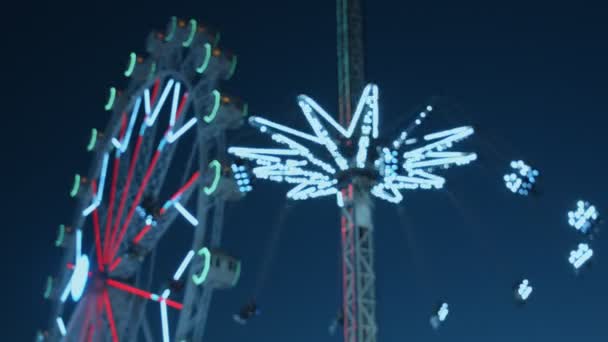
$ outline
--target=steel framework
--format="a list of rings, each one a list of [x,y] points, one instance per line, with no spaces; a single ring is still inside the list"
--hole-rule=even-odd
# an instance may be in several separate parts
[[[44,296],[53,303],[49,329],[37,334],[36,341],[140,341],[169,340],[167,305],[177,311],[173,341],[200,341],[204,333],[209,306],[214,288],[206,283],[198,284],[191,280],[196,273],[205,272],[205,257],[193,257],[195,251],[219,247],[222,233],[225,201],[240,199],[243,195],[232,176],[226,155],[225,131],[241,127],[247,106],[215,90],[221,80],[228,80],[234,72],[237,58],[217,48],[219,35],[213,35],[194,20],[183,21],[173,17],[165,32],[153,32],[148,36],[146,60],[132,52],[124,75],[129,78],[129,86],[122,92],[112,88],[105,109],[112,114],[104,134],[93,130],[87,149],[93,153],[93,162],[86,177],[76,177],[72,194],[77,200],[75,214],[70,225],[60,227],[56,245],[64,250],[57,277],[49,277]],[[154,274],[157,265],[157,247],[180,215],[194,226],[191,250],[175,273],[172,284],[156,280]],[[149,302],[159,302],[163,331],[152,327],[147,312]],[[192,198],[196,198],[196,211],[194,216],[187,210]],[[170,197],[162,207],[148,204],[166,197]],[[179,167],[170,168],[179,161]]]
[[[375,313],[376,304],[375,285],[373,229],[373,204],[369,196],[373,180],[363,177],[355,177],[342,193],[346,200],[341,212],[342,216],[341,225],[342,249],[344,342],[375,342],[377,329]],[[361,0],[337,0],[337,35],[338,79],[338,109],[340,122],[345,128],[350,124],[352,109],[358,99],[352,95],[359,96],[365,83],[363,17]]]

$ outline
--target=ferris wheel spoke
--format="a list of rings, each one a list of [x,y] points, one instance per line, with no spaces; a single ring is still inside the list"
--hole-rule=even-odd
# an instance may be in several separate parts
[[[200,171],[196,171],[191,177],[177,192],[173,194],[167,202],[163,206],[160,211],[160,215],[164,215],[168,209],[169,209],[173,206],[177,206],[179,203],[177,202],[185,192],[191,188],[198,180],[200,176]],[[133,243],[139,243],[145,235],[149,232],[152,227],[152,224],[146,224],[137,234],[133,240]]]
[[[169,306],[175,309],[180,310],[184,307],[182,304],[166,298],[160,295],[152,293],[118,281],[113,279],[108,279],[106,282],[108,286],[140,297],[146,299],[160,303],[165,302],[167,306]]]
[[[129,142],[130,138],[130,130],[132,129],[131,124],[135,121],[132,119],[129,125],[129,137],[124,137],[125,120],[123,120],[120,136],[123,140],[120,149],[116,149],[113,166],[108,209],[108,213],[106,219],[104,239],[103,254],[104,259],[103,261],[104,265],[109,263],[108,256],[108,248],[110,244],[111,229],[112,225],[113,213],[117,191],[117,184],[119,176],[121,155]],[[136,113],[131,115],[134,117]],[[120,217],[119,213],[116,217]],[[138,104],[140,101],[138,98]],[[123,118],[125,117],[123,113]]]
[[[169,144],[169,151],[166,151],[167,144],[167,140],[177,120],[181,118],[181,114],[187,102],[187,93],[183,93],[181,101],[178,107],[178,101],[180,88],[180,84],[178,81],[175,85],[171,113],[170,127],[158,146],[147,169],[141,180],[140,186],[131,202],[131,207],[120,230],[116,226],[112,233],[111,244],[108,259],[113,259],[122,242],[131,222],[134,213],[147,187],[152,189],[157,192],[161,190],[157,183],[165,178],[167,170],[173,154],[173,144]],[[158,115],[174,83],[174,80],[169,80],[157,105],[155,106],[151,116],[147,116],[142,125],[138,142],[142,146],[147,147],[155,140],[149,134],[144,141],[144,134],[147,126],[153,126],[153,130],[159,125],[154,125]],[[132,178],[132,172],[130,168],[127,178],[127,183],[123,195],[123,199],[130,195],[129,191]],[[132,166],[137,165],[136,160],[138,151],[136,146],[136,150],[132,158]],[[155,183],[150,184],[150,180],[153,175],[160,175],[160,177],[151,180]],[[121,218],[124,210],[124,206],[119,211],[118,218]],[[138,176],[135,183],[138,183],[139,177]],[[143,140],[143,144],[139,142]]]
[[[119,340],[113,313],[110,297],[107,289],[104,289],[102,294],[103,298],[103,302],[111,332],[113,342],[118,342]]]
[[[144,191],[160,155],[162,151],[161,147],[159,147],[154,156],[143,179],[136,196],[132,203],[124,223],[122,227],[118,236],[117,240],[114,240],[114,246],[111,250],[110,257],[112,259],[120,246],[120,244],[126,233],[128,227],[135,213],[137,206],[141,199]]]
[[[143,136],[140,134],[137,139],[133,154],[132,154],[125,185],[124,186],[115,221],[114,227],[111,234],[110,240],[107,241],[107,254],[106,258],[107,262],[110,262],[112,250],[116,240],[116,236],[121,222],[121,218],[125,207],[128,194],[132,179],[139,150],[140,150],[143,139]]]
[[[112,224],[113,214],[117,191],[116,192],[120,166],[120,155],[117,153],[114,160],[110,193],[109,203],[108,210],[108,214],[106,220],[104,236],[103,257],[103,263],[107,265],[109,262],[108,257],[108,253],[110,245],[110,241]],[[117,218],[119,215],[117,212]]]

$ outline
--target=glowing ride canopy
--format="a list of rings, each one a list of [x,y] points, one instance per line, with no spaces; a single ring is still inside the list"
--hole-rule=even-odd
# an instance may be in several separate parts
[[[300,131],[260,117],[252,116],[249,120],[250,124],[271,137],[281,148],[230,147],[228,152],[238,157],[255,162],[252,173],[258,178],[295,185],[286,195],[290,199],[301,200],[336,194],[338,203],[341,207],[344,203],[339,190],[341,176],[359,170],[372,171],[365,174],[375,177],[371,193],[375,196],[393,203],[400,203],[403,198],[400,190],[443,188],[446,179],[433,173],[436,169],[467,164],[477,159],[477,154],[471,153],[448,151],[456,143],[465,139],[474,133],[474,128],[466,126],[425,135],[421,137],[413,137],[412,132],[428,115],[433,109],[430,105],[419,114],[412,125],[402,132],[390,147],[381,147],[374,143],[379,135],[378,86],[369,83],[364,89],[348,127],[341,126],[323,108],[310,98],[304,95],[298,96],[298,103],[307,121],[312,129],[311,133]],[[311,150],[316,148],[324,149],[332,157],[328,160],[317,157]],[[375,161],[369,152],[370,147],[377,148],[382,153]],[[338,142],[350,140],[350,147]],[[352,149],[352,157],[348,155],[348,149]]]

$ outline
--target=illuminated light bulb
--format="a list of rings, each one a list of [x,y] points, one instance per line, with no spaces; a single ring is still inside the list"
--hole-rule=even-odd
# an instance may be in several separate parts
[[[519,298],[523,301],[526,301],[530,296],[533,290],[533,289],[530,285],[528,280],[524,279],[520,284],[518,288],[518,294]]]
[[[599,218],[599,214],[596,208],[588,202],[580,200],[577,202],[577,206],[576,210],[568,212],[568,224],[573,227],[577,230],[584,234],[589,233],[596,223]]]
[[[580,243],[576,250],[571,251],[568,260],[571,265],[577,270],[579,269],[586,263],[590,260],[594,253],[592,249],[590,248],[588,244],[584,243]]]

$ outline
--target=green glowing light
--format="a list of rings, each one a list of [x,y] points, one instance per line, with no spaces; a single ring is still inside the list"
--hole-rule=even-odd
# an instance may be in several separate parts
[[[240,277],[241,269],[241,262],[239,261],[237,262],[236,263],[236,267],[235,276],[232,282],[231,286],[235,286],[238,281]]]
[[[63,224],[59,226],[58,235],[58,236],[55,242],[55,246],[57,247],[61,247],[63,244],[65,236],[65,227]]]
[[[70,197],[75,197],[77,194],[80,186],[81,180],[81,179],[80,175],[76,174],[74,178],[74,180],[72,188],[70,192]]]
[[[137,60],[137,55],[133,52],[131,52],[130,55],[130,60],[127,68],[124,73],[125,77],[130,77],[133,73]]]
[[[219,182],[221,178],[221,165],[219,161],[215,160],[213,160],[209,165],[209,166],[214,168],[215,172],[214,179],[210,187],[204,187],[203,189],[206,195],[209,195],[213,193],[217,189]]]
[[[98,132],[97,131],[94,127],[92,130],[91,137],[87,146],[87,151],[92,151],[95,147],[97,139]]]
[[[157,68],[156,62],[153,62],[151,66],[150,71],[148,77],[149,79],[153,78],[156,72],[156,66]]]
[[[188,37],[187,40],[182,43],[183,47],[189,47],[192,43],[194,39],[198,25],[196,20],[195,19],[191,19],[190,22],[190,32]]]
[[[112,87],[110,89],[110,95],[108,100],[104,108],[106,111],[110,111],[112,108],[114,104],[116,96],[116,88]]]
[[[44,293],[44,297],[45,299],[49,299],[52,292],[53,286],[53,278],[50,276],[48,276]]]
[[[205,57],[202,63],[199,67],[196,68],[197,73],[202,74],[207,69],[211,56],[211,46],[209,43],[205,43],[204,45],[205,51]]]
[[[229,80],[233,76],[236,69],[237,63],[237,57],[235,54],[232,59],[232,63],[230,68],[228,76],[227,76],[226,80]]]
[[[165,36],[165,41],[168,42],[172,40],[174,38],[176,29],[177,27],[177,19],[174,15],[172,18],[171,16],[171,22],[169,30],[166,37]]]
[[[208,248],[204,247],[199,250],[197,254],[200,256],[204,257],[204,265],[200,275],[194,274],[192,277],[193,282],[197,285],[201,285],[206,279],[208,275],[210,269],[211,263],[211,254]]]
[[[207,115],[203,117],[204,121],[207,123],[211,123],[215,118],[219,109],[221,96],[220,92],[216,90],[213,90],[212,94],[214,95],[214,104],[211,112]]]

